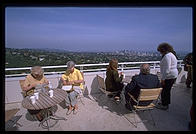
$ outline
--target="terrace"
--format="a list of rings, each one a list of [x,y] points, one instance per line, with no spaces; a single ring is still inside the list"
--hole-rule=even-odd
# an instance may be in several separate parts
[[[84,103],[84,105],[78,100],[79,110],[75,116],[74,114],[66,115],[67,108],[66,110],[61,104],[56,106],[56,115],[58,115],[67,118],[67,121],[60,120],[54,127],[50,128],[50,131],[189,131],[188,124],[190,120],[190,116],[189,111],[192,104],[192,88],[190,89],[186,88],[185,81],[187,74],[183,69],[182,61],[178,61],[179,68],[180,72],[171,92],[172,96],[171,100],[171,104],[168,111],[165,111],[157,109],[152,110],[153,117],[156,124],[155,127],[151,121],[139,123],[137,128],[133,126],[130,122],[133,121],[133,113],[130,113],[124,106],[124,99],[121,104],[116,104],[107,97],[99,90],[96,75],[99,75],[105,78],[105,70],[108,63],[98,64],[89,64],[79,65],[75,66],[84,72],[84,77],[86,90],[82,99]],[[17,108],[21,109],[14,115],[22,117],[17,121],[23,126],[15,126],[5,131],[48,131],[39,126],[39,122],[33,119],[29,114],[26,109],[22,107],[21,103],[23,99],[21,93],[21,89],[19,84],[19,80],[24,79],[27,74],[18,74],[6,75],[5,82],[5,110],[8,110]],[[151,73],[156,74],[159,70],[159,61],[150,61],[148,62],[129,62],[119,63],[119,71],[123,71],[126,76],[132,76],[139,73],[139,65],[142,63],[149,63],[151,66]],[[44,72],[47,79],[53,83],[53,87],[57,87],[58,79],[62,74],[64,72]],[[139,112],[137,115],[137,120],[144,119],[149,119],[149,112]],[[27,70],[31,68],[27,67],[25,68],[6,68],[6,71],[15,70]],[[83,70],[83,67],[88,67],[91,66],[98,66],[102,68],[96,69],[91,69]],[[66,68],[66,66],[49,66],[44,68]],[[129,65],[137,65],[134,67],[129,67]]]

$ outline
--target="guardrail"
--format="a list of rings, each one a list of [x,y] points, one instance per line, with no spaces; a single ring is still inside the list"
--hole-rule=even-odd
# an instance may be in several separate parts
[[[139,69],[140,64],[146,63],[150,64],[150,67],[154,69],[156,68],[160,68],[159,63],[161,62],[159,61],[148,61],[144,62],[124,62],[118,63],[119,67],[118,70],[125,71],[123,70]],[[80,69],[80,71],[85,72],[93,72],[102,71],[106,71],[106,67],[110,64],[108,63],[102,63],[100,64],[81,64],[75,65],[75,67]],[[5,70],[6,72],[11,71],[28,70],[32,69],[30,68],[32,67],[24,67],[22,68],[6,68]],[[68,65],[62,65],[58,66],[42,66],[42,68],[47,69],[64,68],[68,67],[66,66]],[[22,73],[18,74],[13,74],[5,75],[5,77],[14,77],[21,76],[25,76],[29,73]],[[44,72],[45,75],[61,74],[65,72],[66,71],[59,71],[55,72],[54,71],[50,72]],[[88,69],[84,69],[84,67],[103,67],[101,66],[105,66],[104,68]],[[182,64],[183,60],[178,60],[178,67],[180,67],[184,64]]]

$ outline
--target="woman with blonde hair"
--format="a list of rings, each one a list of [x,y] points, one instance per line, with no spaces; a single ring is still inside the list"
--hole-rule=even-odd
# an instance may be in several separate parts
[[[120,95],[122,90],[124,86],[122,82],[123,76],[122,72],[120,73],[120,77],[117,69],[118,65],[118,61],[117,59],[113,59],[109,62],[109,66],[107,67],[106,76],[105,83],[107,92],[108,91],[113,92],[117,92],[114,96],[114,98],[117,102],[118,101],[120,100]],[[113,96],[109,95],[108,97],[113,97]]]

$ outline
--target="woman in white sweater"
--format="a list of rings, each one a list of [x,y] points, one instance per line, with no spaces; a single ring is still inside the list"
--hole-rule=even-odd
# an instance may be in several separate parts
[[[161,93],[161,104],[160,102],[157,106],[157,108],[165,110],[167,110],[169,107],[171,95],[171,89],[178,75],[177,64],[177,57],[175,51],[174,51],[172,46],[167,43],[162,43],[158,46],[157,50],[162,54],[162,58],[160,62],[160,66],[161,80],[161,84],[163,89]]]

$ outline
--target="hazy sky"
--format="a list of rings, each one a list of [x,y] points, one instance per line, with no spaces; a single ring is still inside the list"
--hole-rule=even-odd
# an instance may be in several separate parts
[[[5,14],[5,37],[6,47],[13,48],[50,48],[80,51],[99,51],[130,50],[156,50],[159,43],[166,42],[170,43],[176,51],[192,51],[192,33],[193,29],[192,18],[192,8],[190,7],[150,7],[146,8],[142,7],[137,8],[131,7],[64,7],[7,7]]]

